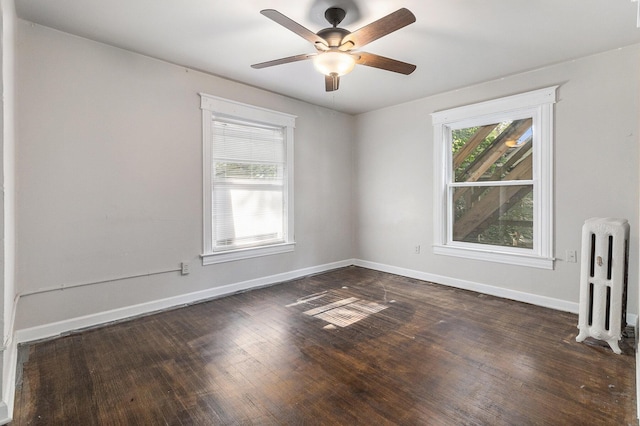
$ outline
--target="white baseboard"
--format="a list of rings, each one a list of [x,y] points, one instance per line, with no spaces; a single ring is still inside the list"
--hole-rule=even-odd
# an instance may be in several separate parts
[[[579,303],[573,302],[518,291],[465,280],[403,268],[372,262],[356,259],[354,265],[384,272],[392,273],[398,275],[462,289],[474,291],[486,294],[558,310],[577,314],[579,310]],[[636,314],[627,313],[627,323],[635,327],[638,317]]]
[[[342,261],[306,268],[232,284],[122,308],[97,313],[16,331],[14,339],[18,344],[52,337],[65,333],[81,329],[150,313],[166,309],[232,294],[238,292],[267,286],[302,277],[352,265],[436,283],[439,284],[482,293],[550,308],[573,313],[578,313],[578,303],[518,291],[450,277],[373,262],[356,259],[350,259]],[[635,326],[639,316],[633,314],[627,314],[627,323]]]
[[[636,389],[639,389],[640,387],[640,348],[639,350],[640,342],[640,338],[639,334],[640,330],[640,324],[638,323],[638,319],[637,317],[634,324],[635,326],[635,349],[636,371]],[[636,418],[640,420],[640,392],[636,391],[637,396]]]
[[[0,426],[8,423],[12,420],[15,397],[16,379],[18,356],[17,344],[14,337],[9,342],[3,354],[4,371],[5,375],[2,380],[3,400],[0,404]]]
[[[503,298],[514,300],[559,310],[574,313],[578,313],[578,303],[571,302],[523,292],[503,288],[475,282],[413,270],[372,262],[356,260],[354,265],[417,279],[462,289],[474,291]]]
[[[16,330],[15,339],[18,344],[57,336],[61,334],[146,314],[228,295],[243,291],[267,286],[290,280],[339,268],[353,265],[353,260],[346,260],[259,278],[172,297],[83,316],[29,328]]]
[[[4,425],[7,424],[12,421],[12,419],[9,413],[9,411],[7,406],[4,402],[0,402],[0,425]]]

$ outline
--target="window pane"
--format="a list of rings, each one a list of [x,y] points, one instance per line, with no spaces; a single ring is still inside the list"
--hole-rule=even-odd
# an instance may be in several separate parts
[[[532,180],[532,118],[527,118],[519,120],[506,121],[480,126],[452,130],[451,134],[452,140],[453,174],[455,182],[526,180]]]
[[[219,188],[214,192],[213,205],[215,232],[215,246],[219,248],[226,247],[238,247],[258,245],[276,242],[283,240],[284,227],[283,198],[282,189],[268,188]]]
[[[514,186],[461,187],[453,189],[454,206],[453,241],[526,248],[533,248],[533,185],[517,185]]]
[[[244,181],[265,182],[282,181],[283,177],[283,168],[282,164],[260,164],[242,163],[220,162],[216,162],[214,174],[215,181],[234,182]]]
[[[213,120],[212,125],[213,134],[212,155],[212,216],[213,224],[212,231],[213,247],[217,250],[223,250],[267,245],[284,242],[285,226],[284,222],[285,212],[284,196],[285,186],[285,155],[284,132],[283,128],[267,127],[256,124]]]

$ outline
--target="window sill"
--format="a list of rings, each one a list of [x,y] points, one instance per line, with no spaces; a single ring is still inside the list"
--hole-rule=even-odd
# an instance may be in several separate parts
[[[280,244],[261,247],[256,247],[232,250],[222,252],[206,253],[201,255],[203,266],[214,264],[234,261],[283,253],[292,252],[295,247],[295,243],[284,243]]]
[[[512,253],[484,250],[446,246],[436,245],[433,249],[434,254],[453,256],[476,260],[487,261],[522,266],[552,270],[554,269],[554,259],[532,255],[516,253]]]

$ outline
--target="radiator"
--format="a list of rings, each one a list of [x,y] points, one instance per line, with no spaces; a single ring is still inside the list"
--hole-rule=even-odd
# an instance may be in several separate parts
[[[575,341],[582,342],[588,337],[606,341],[615,353],[621,353],[618,343],[622,336],[623,329],[626,325],[626,298],[628,274],[628,253],[629,225],[627,220],[608,218],[594,218],[586,220],[582,229],[582,241],[578,335]]]

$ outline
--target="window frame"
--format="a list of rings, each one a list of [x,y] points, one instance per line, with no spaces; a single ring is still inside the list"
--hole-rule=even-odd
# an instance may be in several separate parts
[[[293,251],[295,247],[294,232],[294,133],[296,116],[289,114],[250,105],[206,94],[200,92],[202,116],[203,152],[203,252],[201,256],[203,265],[220,263],[289,252]],[[222,120],[237,121],[261,126],[282,127],[284,136],[284,179],[283,198],[284,202],[283,241],[265,245],[227,249],[218,251],[214,249],[213,232],[213,207],[212,203],[213,185],[213,172],[212,149],[213,141],[212,122],[216,117]]]
[[[431,113],[434,131],[434,235],[433,252],[436,254],[546,269],[554,269],[553,246],[553,116],[557,85],[546,88],[451,109]],[[533,179],[520,182],[533,185],[534,210],[533,215],[533,249],[454,241],[452,235],[453,225],[452,188],[464,186],[454,182],[451,146],[451,130],[489,124],[528,117],[533,118]],[[486,186],[482,183],[472,186]]]

